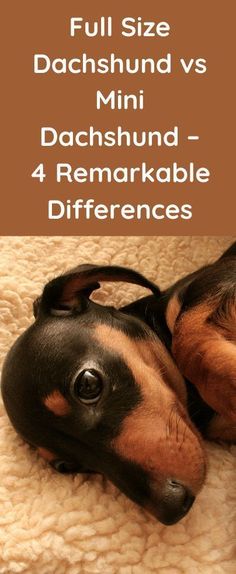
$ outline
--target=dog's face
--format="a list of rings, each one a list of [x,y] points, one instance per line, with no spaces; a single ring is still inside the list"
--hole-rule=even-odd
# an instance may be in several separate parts
[[[168,351],[145,323],[114,308],[99,305],[89,300],[88,295],[97,285],[96,281],[105,278],[135,282],[151,288],[155,293],[155,287],[144,278],[133,272],[122,273],[109,269],[107,278],[105,272],[95,268],[85,271],[77,270],[48,284],[41,298],[36,304],[36,321],[17,341],[9,353],[4,366],[2,380],[3,398],[11,421],[20,434],[29,442],[52,464],[73,471],[91,471],[103,473],[133,500],[144,507],[165,524],[175,523],[186,514],[203,483],[205,475],[205,459],[200,437],[191,423],[186,410],[185,384]]]

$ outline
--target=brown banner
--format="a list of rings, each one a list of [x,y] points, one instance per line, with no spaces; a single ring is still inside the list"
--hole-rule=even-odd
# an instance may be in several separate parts
[[[2,168],[1,235],[120,235],[146,235],[235,234],[233,161],[234,133],[232,128],[235,112],[233,89],[234,61],[232,45],[234,35],[233,0],[228,2],[223,11],[221,3],[202,0],[190,2],[186,0],[139,3],[132,1],[79,3],[75,1],[61,2],[41,0],[41,2],[4,2],[4,81],[3,134],[4,162]],[[154,145],[127,145],[123,134],[123,145],[106,146],[107,132],[114,132],[116,138],[120,137],[118,127],[139,140],[155,130]],[[51,128],[45,132],[46,143],[60,137],[61,132],[74,132],[61,137],[64,144],[77,137],[79,144],[41,146],[42,127]],[[118,71],[119,64],[114,63],[115,58],[141,67],[146,59],[146,72],[132,73]],[[91,73],[93,65],[97,67],[115,66],[115,73]],[[101,183],[94,168],[109,168],[100,174]],[[87,67],[87,72],[76,73],[80,66]],[[87,37],[86,30],[90,33],[98,32],[97,36]],[[89,133],[94,145],[82,145],[89,142]],[[173,180],[186,176],[182,183]],[[40,184],[39,175],[47,175]],[[58,73],[65,65],[67,72]],[[72,27],[70,18],[77,18]],[[70,174],[71,182],[62,173]],[[55,179],[61,174],[61,183]],[[127,100],[126,95],[136,96]],[[94,63],[86,62],[90,58]]]

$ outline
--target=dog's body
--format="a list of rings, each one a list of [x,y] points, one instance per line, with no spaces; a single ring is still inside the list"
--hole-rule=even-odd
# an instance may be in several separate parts
[[[17,431],[31,444],[56,468],[71,471],[92,471],[104,473],[131,498],[146,508],[166,524],[174,523],[186,514],[204,481],[206,465],[203,442],[197,428],[208,438],[236,439],[236,354],[235,347],[236,243],[219,261],[184,278],[162,294],[156,286],[136,272],[115,267],[83,266],[46,284],[42,297],[34,304],[36,321],[17,341],[9,353],[4,366],[2,380],[3,398],[10,418]],[[152,290],[153,295],[141,299],[119,310],[99,305],[89,299],[91,292],[98,287],[101,280],[126,281],[139,284]]]
[[[164,292],[157,298],[153,296],[145,297],[123,309],[127,313],[132,313],[146,321],[149,326],[154,329],[156,333],[173,355],[182,375],[185,377],[189,399],[189,412],[197,427],[206,438],[230,441],[236,442],[236,277],[236,241],[215,263],[202,268],[182,279]]]

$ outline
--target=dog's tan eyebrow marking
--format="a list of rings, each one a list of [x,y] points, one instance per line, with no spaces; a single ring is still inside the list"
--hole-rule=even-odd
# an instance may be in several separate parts
[[[144,395],[148,390],[149,385],[148,381],[143,382],[143,369],[145,365],[146,372],[149,371],[151,380],[153,375],[159,380],[159,384],[163,386],[170,385],[175,392],[179,395],[184,403],[187,395],[183,379],[170,354],[158,338],[142,339],[132,339],[127,335],[119,330],[104,324],[101,324],[94,329],[93,335],[103,347],[110,349],[120,354],[132,372],[135,379],[140,388],[142,388]]]
[[[169,329],[172,334],[173,332],[175,323],[181,309],[181,304],[180,302],[177,294],[174,294],[169,301],[167,305],[166,312],[166,321]]]
[[[136,377],[141,364],[145,363],[148,366],[154,367],[157,369],[161,367],[161,360],[159,360],[162,354],[161,349],[162,346],[160,340],[133,339],[121,331],[105,324],[101,324],[94,329],[93,336],[105,347],[117,352],[124,359],[131,370]],[[153,351],[155,344],[158,349],[158,356]]]
[[[70,413],[70,406],[69,404],[63,395],[58,390],[54,390],[51,394],[46,397],[43,402],[47,409],[54,413],[57,416],[64,416]]]
[[[47,449],[43,447],[38,447],[37,450],[38,454],[42,457],[48,462],[50,463],[51,462],[57,458],[57,456],[53,453]]]

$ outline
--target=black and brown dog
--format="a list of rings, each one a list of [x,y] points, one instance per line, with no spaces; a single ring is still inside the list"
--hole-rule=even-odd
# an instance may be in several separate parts
[[[38,449],[39,453],[60,471],[103,473],[133,500],[151,512],[165,524],[175,523],[187,513],[204,482],[206,465],[202,435],[214,439],[236,440],[236,242],[218,261],[201,269],[179,281],[164,292],[137,272],[119,267],[84,265],[51,281],[46,285],[41,297],[34,304],[35,322],[14,344],[5,361],[2,377],[2,393],[7,412],[13,425],[23,438]],[[124,281],[138,284],[151,290],[152,294],[120,309],[97,304],[89,298],[93,290],[99,288],[99,281]]]

